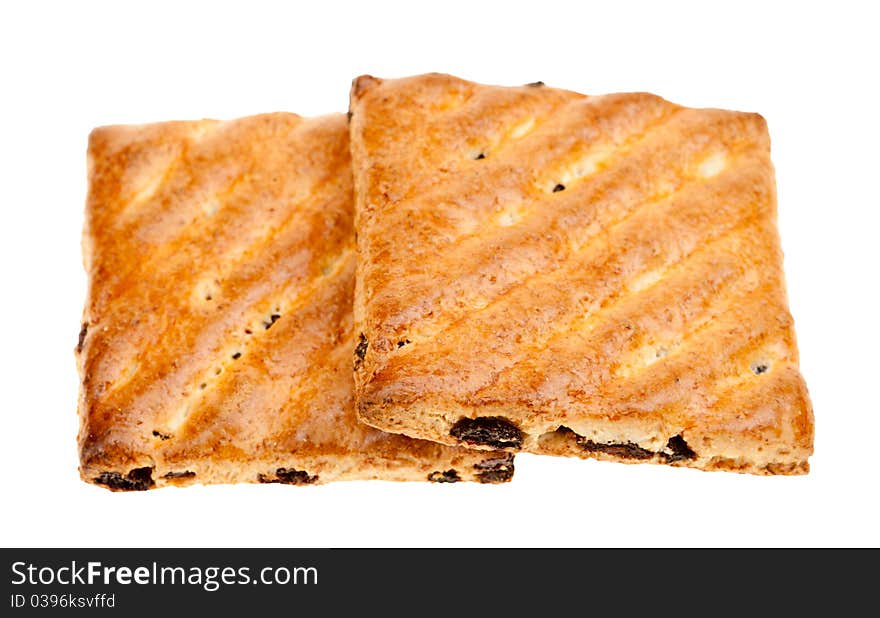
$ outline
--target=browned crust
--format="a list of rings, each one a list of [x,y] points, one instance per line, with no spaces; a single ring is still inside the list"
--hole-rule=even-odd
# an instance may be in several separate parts
[[[776,218],[775,184],[766,123],[759,115],[708,109],[687,109],[646,93],[589,96],[548,88],[483,86],[446,75],[432,74],[396,80],[355,79],[350,106],[358,260],[354,323],[366,351],[355,372],[359,418],[375,427],[450,444],[466,443],[479,449],[486,432],[462,432],[460,423],[479,418],[499,418],[520,435],[518,448],[537,453],[569,454],[626,460],[612,446],[631,443],[653,455],[640,459],[702,468],[781,474],[807,472],[813,441],[813,413],[798,365],[797,345],[786,299]],[[663,457],[669,441],[678,436],[696,453],[690,459]],[[561,427],[606,450],[574,448],[556,432]]]
[[[89,137],[89,186],[83,247],[89,287],[76,353],[82,382],[79,404],[81,473],[84,480],[119,490],[213,482],[272,482],[310,484],[353,479],[428,480],[432,474],[453,469],[460,480],[497,481],[512,474],[512,461],[496,465],[489,480],[484,462],[501,457],[383,433],[356,422],[350,361],[354,344],[351,310],[355,268],[348,127],[343,114],[308,120],[281,112],[222,122],[212,120],[98,128]]]

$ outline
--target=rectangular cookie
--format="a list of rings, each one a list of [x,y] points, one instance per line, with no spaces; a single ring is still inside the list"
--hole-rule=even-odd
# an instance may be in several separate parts
[[[457,445],[764,474],[806,474],[813,443],[813,414],[802,375],[786,297],[776,219],[775,183],[766,124],[760,115],[712,109],[689,109],[645,93],[588,96],[535,84],[513,88],[484,86],[443,74],[392,80],[363,76],[354,81],[350,106],[358,264],[355,304],[357,405],[360,420],[386,431]]]
[[[89,287],[76,354],[81,378],[79,447],[82,479],[115,490],[140,490],[167,485],[246,482],[308,484],[357,479],[501,482],[512,477],[513,465],[509,453],[487,453],[386,434],[357,422],[353,401],[352,352],[355,347],[351,320],[355,262],[348,126],[344,114],[308,119],[280,112],[225,122],[211,120],[97,128],[91,135],[88,150],[89,186],[83,247]]]

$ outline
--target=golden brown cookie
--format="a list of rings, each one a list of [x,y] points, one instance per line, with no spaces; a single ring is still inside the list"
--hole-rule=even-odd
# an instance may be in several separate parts
[[[139,490],[166,485],[242,482],[307,484],[356,479],[500,482],[510,479],[514,468],[508,453],[485,453],[387,434],[356,422],[350,358],[355,347],[351,312],[355,267],[348,126],[343,114],[311,119],[280,113],[222,122],[212,120],[98,128],[89,141],[89,188],[83,244],[89,289],[76,353],[82,382],[79,404],[81,473],[83,479],[116,490]]]
[[[813,440],[813,411],[798,366],[798,354],[785,292],[776,217],[775,183],[766,123],[759,115],[711,109],[689,109],[645,93],[586,96],[537,84],[513,88],[484,86],[445,75],[431,74],[392,81],[363,76],[354,81],[350,104],[358,262],[354,325],[359,339],[355,363],[359,417],[375,427],[448,444],[738,471],[760,474],[805,474]]]

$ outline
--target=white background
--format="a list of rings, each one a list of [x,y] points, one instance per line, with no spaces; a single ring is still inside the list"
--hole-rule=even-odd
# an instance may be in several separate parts
[[[733,2],[721,3],[450,2],[427,3],[188,3],[4,3],[0,13],[0,164],[0,250],[2,254],[0,448],[0,546],[174,546],[723,545],[880,545],[878,443],[880,420],[878,179],[880,175],[877,20],[870,3]],[[773,478],[520,455],[514,482],[505,486],[351,483],[303,488],[279,486],[215,486],[116,494],[81,482],[77,475],[75,346],[85,288],[79,248],[85,190],[85,150],[87,134],[94,125],[208,117],[225,118],[281,109],[311,116],[346,109],[350,79],[362,73],[391,77],[439,70],[482,82],[514,85],[536,81],[589,93],[648,89],[681,104],[758,111],[768,119],[778,177],[780,222],[791,305],[816,416],[816,453],[807,477]]]

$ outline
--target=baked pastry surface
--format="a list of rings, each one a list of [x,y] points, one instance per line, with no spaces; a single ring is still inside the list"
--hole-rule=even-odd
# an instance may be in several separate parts
[[[83,246],[89,288],[76,355],[81,377],[79,441],[82,479],[116,490],[138,490],[167,485],[244,482],[307,484],[356,479],[500,482],[510,478],[514,469],[509,453],[487,453],[386,434],[357,422],[353,401],[352,352],[355,347],[351,313],[355,266],[348,126],[344,114],[308,119],[281,112],[222,122],[212,120],[98,128],[91,134],[88,151],[89,185]]]
[[[763,474],[805,474],[813,441],[813,416],[807,390],[798,368],[798,354],[785,291],[776,218],[775,182],[766,123],[759,115],[712,109],[689,109],[645,93],[587,96],[534,84],[513,88],[484,86],[445,75],[431,74],[396,80],[362,76],[354,81],[350,106],[358,260],[355,302],[355,376],[359,418],[377,428],[454,445],[686,466]]]

